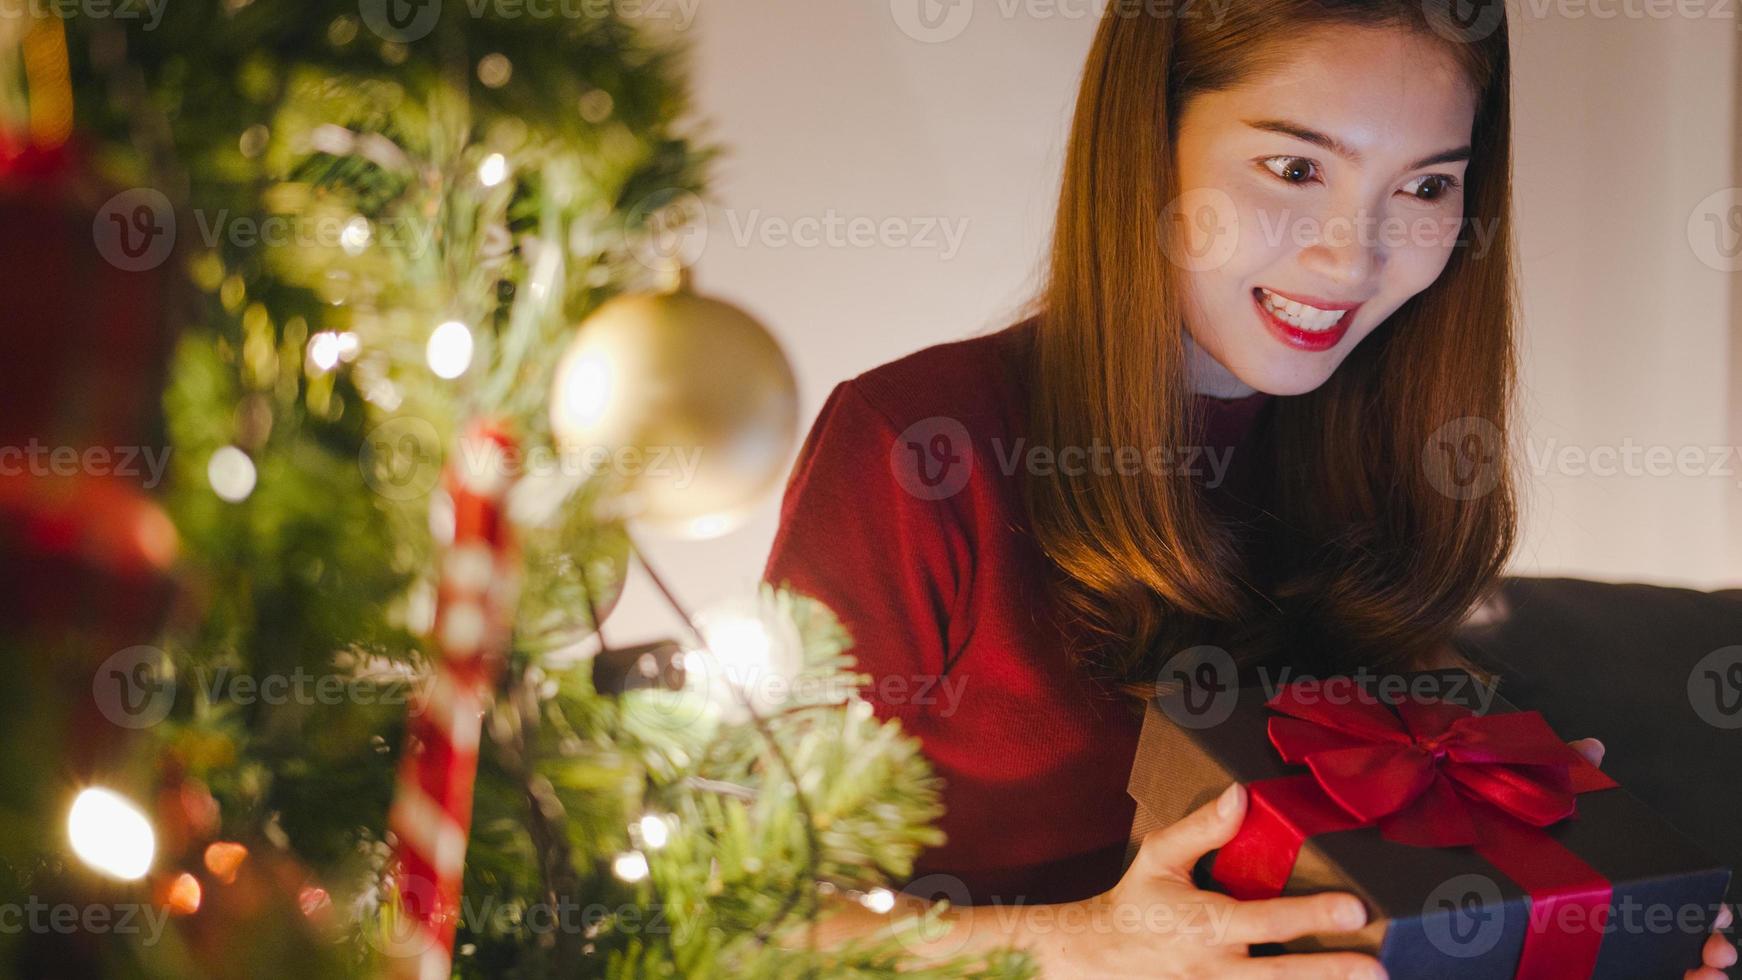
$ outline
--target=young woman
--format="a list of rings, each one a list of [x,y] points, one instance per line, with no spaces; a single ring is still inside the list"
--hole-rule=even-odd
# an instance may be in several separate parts
[[[1361,927],[1365,910],[1348,894],[1241,903],[1191,888],[1191,864],[1234,834],[1247,804],[1241,787],[1146,840],[1122,873],[1134,806],[1126,793],[1145,691],[1169,656],[1199,645],[1221,646],[1247,662],[1318,670],[1455,663],[1449,635],[1495,583],[1514,538],[1513,496],[1500,444],[1513,382],[1508,50],[1503,10],[1478,5],[1472,22],[1429,0],[1252,0],[1167,14],[1113,0],[1086,65],[1067,157],[1048,280],[1030,318],[990,335],[931,347],[843,382],[829,396],[795,463],[765,578],[824,600],[851,630],[874,708],[916,734],[945,785],[947,843],[924,854],[910,893],[952,898],[951,929],[915,946],[940,955],[1013,943],[1033,950],[1049,976],[1383,976],[1376,961],[1350,952],[1247,959],[1248,945]],[[830,925],[842,937],[883,925],[881,917],[846,911]],[[1697,978],[1715,977],[1735,952],[1715,936]],[[1163,923],[1124,911],[1197,908]]]

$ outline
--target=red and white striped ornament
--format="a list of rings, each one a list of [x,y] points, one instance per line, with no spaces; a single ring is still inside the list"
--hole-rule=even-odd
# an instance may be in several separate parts
[[[505,512],[514,442],[494,427],[476,423],[467,429],[443,476],[453,507],[453,537],[441,560],[433,638],[438,652],[429,682],[408,717],[407,739],[388,822],[395,837],[394,885],[403,915],[386,942],[394,976],[431,980],[449,977],[456,930],[460,920],[462,875],[471,818],[482,718],[508,649],[518,586],[518,557]]]

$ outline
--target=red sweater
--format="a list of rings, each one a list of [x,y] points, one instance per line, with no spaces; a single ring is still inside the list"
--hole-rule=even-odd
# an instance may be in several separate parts
[[[929,347],[839,383],[827,398],[798,455],[785,491],[778,531],[762,578],[819,599],[832,609],[852,635],[860,668],[874,679],[864,692],[879,717],[900,719],[944,781],[946,843],[921,855],[915,877],[939,874],[959,879],[972,903],[1072,901],[1105,891],[1118,880],[1134,807],[1125,790],[1141,720],[1128,699],[1071,667],[1067,652],[1077,640],[1061,626],[1050,599],[1061,574],[1030,536],[1020,494],[1026,388],[1021,353],[1033,327],[1026,321],[995,333]],[[1225,401],[1199,396],[1208,419],[1207,446],[1232,446],[1250,428],[1267,395]]]

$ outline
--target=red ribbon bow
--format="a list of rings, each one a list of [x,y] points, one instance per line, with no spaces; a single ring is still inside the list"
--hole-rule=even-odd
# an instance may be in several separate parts
[[[1306,765],[1325,794],[1364,824],[1377,826],[1386,840],[1415,846],[1444,847],[1477,844],[1479,837],[1470,806],[1490,806],[1531,827],[1546,827],[1575,814],[1577,793],[1616,785],[1560,740],[1537,711],[1525,711],[1483,716],[1461,706],[1439,701],[1400,700],[1395,712],[1371,697],[1326,700],[1322,691],[1288,685],[1266,704],[1280,714],[1269,721],[1269,738],[1287,763]]]
[[[1305,765],[1311,774],[1253,781],[1247,818],[1233,839],[1218,851],[1210,874],[1238,899],[1269,898],[1283,893],[1304,842],[1314,836],[1375,826],[1388,841],[1426,847],[1471,846],[1476,855],[1524,889],[1530,899],[1530,923],[1514,975],[1521,980],[1565,980],[1592,976],[1602,937],[1600,930],[1561,928],[1560,909],[1578,905],[1587,923],[1611,905],[1612,884],[1601,874],[1541,829],[1575,814],[1575,795],[1618,785],[1564,744],[1535,711],[1482,716],[1446,702],[1402,700],[1393,708],[1361,692],[1328,701],[1322,688],[1303,684],[1284,688],[1266,704],[1277,713],[1268,723],[1270,739],[1286,762]]]

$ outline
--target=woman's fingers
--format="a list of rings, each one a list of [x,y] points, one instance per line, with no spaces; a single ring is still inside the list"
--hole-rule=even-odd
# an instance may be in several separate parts
[[[1224,968],[1218,967],[1216,975],[1241,980],[1270,980],[1274,978],[1306,978],[1310,980],[1384,980],[1388,975],[1377,960],[1369,956],[1353,953],[1320,953],[1256,958],[1237,962]]]
[[[1714,923],[1714,931],[1705,944],[1702,951],[1703,966],[1686,974],[1687,980],[1724,980],[1723,971],[1736,964],[1739,958],[1737,950],[1722,932],[1732,924],[1734,915],[1728,905],[1721,905]],[[1606,753],[1606,748],[1601,741],[1593,738],[1586,738],[1567,743],[1593,766],[1600,766]]]
[[[1720,970],[1724,970],[1735,964],[1738,959],[1737,950],[1722,933],[1714,932],[1708,939],[1703,947],[1702,960],[1705,966]]]
[[[1705,944],[1702,951],[1702,967],[1686,974],[1687,980],[1724,980],[1723,971],[1736,964],[1739,958],[1737,950],[1722,932],[1733,922],[1734,915],[1728,905],[1721,905],[1714,923],[1714,931]],[[1567,743],[1593,766],[1600,766],[1606,753],[1606,748],[1602,742],[1594,738],[1586,738]]]
[[[1149,874],[1189,881],[1191,868],[1204,854],[1225,844],[1235,835],[1245,814],[1247,801],[1245,788],[1238,783],[1230,785],[1218,799],[1199,808],[1173,824],[1151,832],[1145,836],[1136,859]]]
[[[1606,752],[1606,746],[1596,738],[1584,738],[1567,743],[1594,767],[1600,767]]]
[[[1285,942],[1306,935],[1354,931],[1367,923],[1367,913],[1361,902],[1352,895],[1337,893],[1242,902],[1230,907],[1223,942],[1245,944]]]

